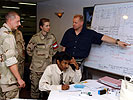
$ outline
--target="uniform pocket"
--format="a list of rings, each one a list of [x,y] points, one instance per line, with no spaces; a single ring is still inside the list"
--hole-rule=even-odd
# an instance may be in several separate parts
[[[17,89],[15,89],[11,91],[6,92],[6,96],[5,94],[6,98],[12,99],[15,98],[18,98],[19,91],[18,87]]]
[[[46,50],[45,51],[46,47],[45,44],[37,44],[36,50],[36,54],[39,56],[45,56]]]

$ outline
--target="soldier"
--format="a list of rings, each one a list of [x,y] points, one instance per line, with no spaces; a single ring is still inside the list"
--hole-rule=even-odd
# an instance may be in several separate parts
[[[22,32],[18,30],[16,30],[13,32],[15,37],[17,47],[18,55],[17,59],[18,61],[18,70],[22,78],[23,78],[24,71],[24,67],[25,53],[25,43],[23,37]]]
[[[10,12],[6,15],[5,20],[6,18],[6,23],[4,23],[2,28],[0,30],[0,71],[1,77],[0,82],[0,86],[2,90],[2,94],[4,98],[4,99],[8,99],[17,98],[19,97],[19,88],[23,88],[25,87],[25,83],[22,79],[18,71],[18,67],[17,62],[18,62],[17,57],[17,53],[18,55],[16,48],[17,50],[16,46],[16,42],[13,34],[12,31],[17,29],[21,24],[20,23],[20,16],[15,12]]]
[[[41,18],[39,24],[40,32],[34,35],[33,36],[29,42],[27,48],[27,52],[29,56],[32,56],[32,61],[30,66],[31,74],[30,72],[31,88],[31,98],[39,98],[40,94],[40,92],[38,88],[39,88],[39,81],[44,71],[48,65],[52,63],[52,57],[56,52],[58,49],[58,45],[55,37],[54,34],[49,33],[50,29],[50,20],[45,18]]]

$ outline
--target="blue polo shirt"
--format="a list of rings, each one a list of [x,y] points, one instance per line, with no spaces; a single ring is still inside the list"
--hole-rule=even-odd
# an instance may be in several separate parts
[[[72,28],[71,28],[67,30],[64,35],[60,44],[61,45],[64,47],[66,47],[65,51],[76,59],[80,59],[88,57],[88,56],[90,52],[91,46],[92,44],[96,44],[100,45],[102,42],[101,38],[103,37],[103,34],[98,33],[95,31],[85,28],[83,28],[81,32],[77,35],[76,34],[74,29]]]

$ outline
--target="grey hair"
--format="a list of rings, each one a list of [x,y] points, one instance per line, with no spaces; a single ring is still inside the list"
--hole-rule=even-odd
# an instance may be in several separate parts
[[[19,16],[19,14],[13,11],[9,12],[8,12],[5,17],[6,21],[10,18],[13,19],[17,17],[15,16]]]

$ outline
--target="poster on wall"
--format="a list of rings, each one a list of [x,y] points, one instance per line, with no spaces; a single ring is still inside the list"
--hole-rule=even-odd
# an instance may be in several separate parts
[[[84,23],[87,28],[91,28],[91,24],[93,13],[94,7],[84,7],[83,10],[84,19]]]

